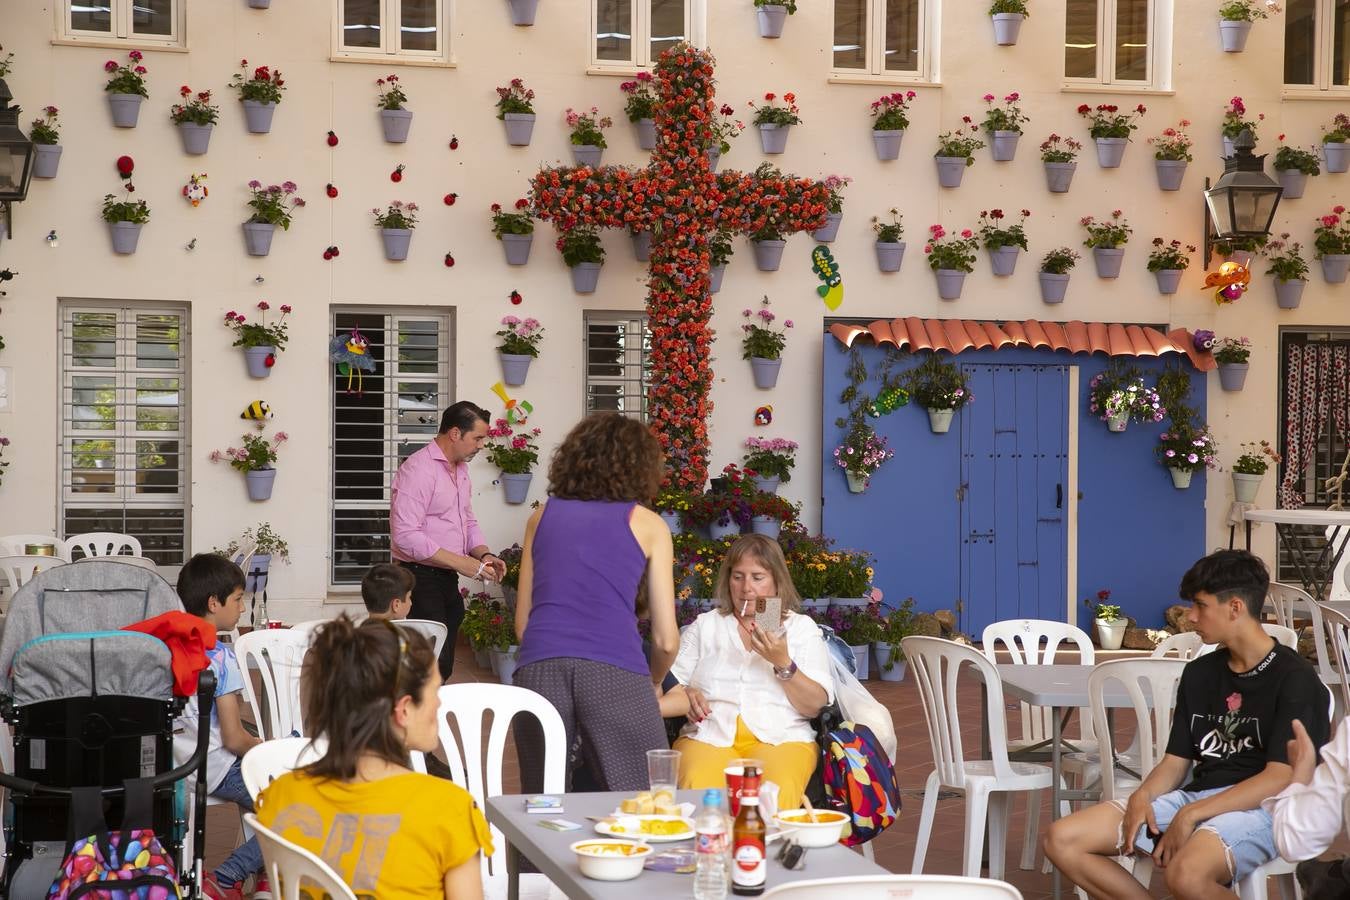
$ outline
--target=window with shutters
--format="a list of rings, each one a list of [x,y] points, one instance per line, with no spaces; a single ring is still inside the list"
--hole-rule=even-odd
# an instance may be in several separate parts
[[[450,42],[451,0],[337,0],[335,15],[334,59],[445,62],[451,61]]]
[[[683,41],[698,43],[694,35],[694,7],[704,0],[591,0],[591,65],[593,69],[626,72],[651,66],[664,51]]]
[[[63,42],[102,44],[125,42],[130,46],[185,46],[185,0],[62,0],[54,5],[57,17],[57,40]]]
[[[348,339],[355,328],[368,343],[366,350],[375,370],[344,375],[333,366],[332,397],[332,518],[330,530],[330,581],[334,586],[358,584],[371,564],[389,561],[389,487],[400,463],[436,436],[442,411],[451,403],[451,319],[448,312],[433,310],[399,310],[334,307],[331,313],[332,335]]]
[[[833,43],[833,72],[838,75],[869,75],[887,78],[927,79],[931,77],[928,48],[930,44],[928,17],[934,13],[937,0],[834,0]]]
[[[60,465],[62,490],[59,515],[63,538],[84,532],[103,531],[131,534],[141,542],[144,555],[170,570],[183,565],[189,545],[186,515],[190,477],[187,437],[188,407],[188,309],[175,306],[106,304],[62,301],[60,334],[62,376]]]
[[[1346,93],[1350,88],[1350,0],[1288,0],[1283,14],[1285,35],[1284,44],[1284,83],[1291,88]]]
[[[647,421],[647,390],[650,372],[651,338],[646,315],[641,313],[587,312],[584,317],[584,341],[583,352],[586,366],[584,412],[613,411]]]
[[[1109,85],[1166,89],[1170,65],[1170,46],[1171,0],[1066,0],[1064,73],[1067,84]]]

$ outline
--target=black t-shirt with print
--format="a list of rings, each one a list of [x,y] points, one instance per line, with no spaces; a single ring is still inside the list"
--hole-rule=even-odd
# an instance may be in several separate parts
[[[1329,738],[1328,693],[1313,667],[1291,649],[1277,643],[1269,655],[1249,671],[1238,673],[1229,668],[1230,653],[1225,647],[1188,662],[1181,677],[1167,753],[1198,761],[1186,790],[1195,791],[1232,786],[1261,772],[1268,762],[1287,762],[1286,743],[1292,736],[1292,720],[1301,720],[1315,747],[1321,747]]]

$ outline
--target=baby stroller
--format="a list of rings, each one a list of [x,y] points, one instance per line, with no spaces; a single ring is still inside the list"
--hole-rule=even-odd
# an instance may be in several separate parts
[[[195,896],[194,885],[199,883],[205,819],[205,759],[210,729],[200,729],[196,751],[184,765],[174,768],[172,752],[173,725],[186,700],[174,696],[170,648],[156,637],[118,629],[181,607],[177,594],[157,573],[120,562],[91,560],[54,568],[39,574],[14,594],[0,641],[0,713],[13,731],[15,771],[0,775],[0,785],[11,792],[4,808],[5,858],[0,880],[0,897],[44,898],[56,877],[70,840],[88,835],[72,835],[72,787],[100,786],[104,820],[116,828],[125,811],[124,781],[152,778],[151,824],[169,859],[175,860],[185,896]],[[175,802],[179,780],[195,787],[196,821],[193,860],[182,860],[185,817]],[[203,715],[209,715],[215,677],[207,667],[198,680],[198,700]]]

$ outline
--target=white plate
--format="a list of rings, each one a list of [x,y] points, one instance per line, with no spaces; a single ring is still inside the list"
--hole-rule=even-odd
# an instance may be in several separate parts
[[[662,815],[625,815],[615,818],[624,819],[631,819],[639,822],[644,821],[679,821],[685,825],[685,831],[675,834],[661,835],[632,830],[614,831],[611,822],[601,821],[596,823],[594,831],[603,835],[634,840],[645,837],[647,843],[653,844],[675,842],[691,839],[696,836],[692,820],[678,816]]]

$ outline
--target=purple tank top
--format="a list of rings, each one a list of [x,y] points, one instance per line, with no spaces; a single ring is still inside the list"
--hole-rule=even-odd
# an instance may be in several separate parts
[[[534,536],[532,547],[533,576],[530,617],[519,651],[519,665],[560,657],[580,658],[605,663],[639,674],[650,674],[636,625],[635,598],[646,568],[646,557],[630,529],[633,502],[582,501],[549,498]]]

